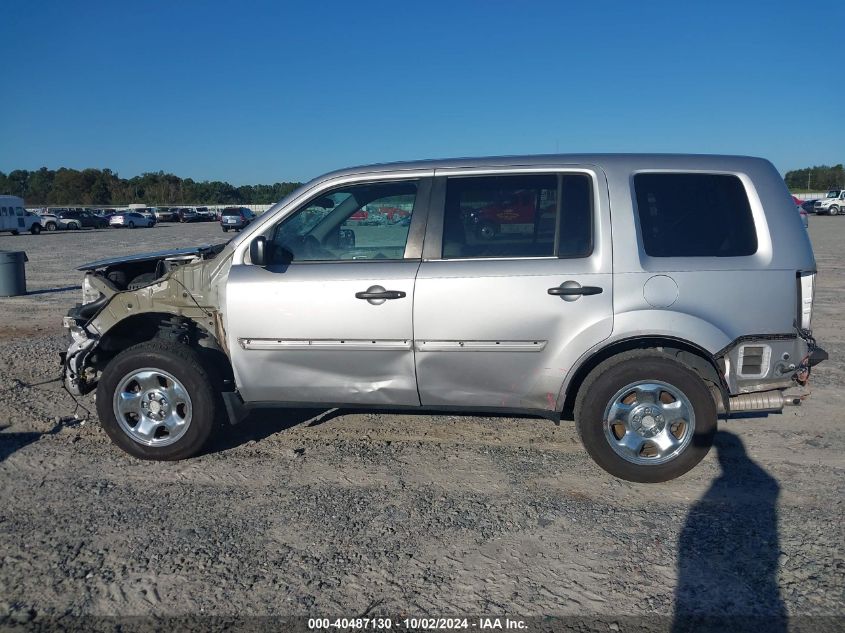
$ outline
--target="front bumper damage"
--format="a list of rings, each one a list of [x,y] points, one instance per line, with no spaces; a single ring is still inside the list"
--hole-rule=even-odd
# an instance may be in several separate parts
[[[63,318],[63,325],[69,332],[71,343],[67,351],[60,353],[62,368],[62,380],[65,388],[72,394],[76,396],[84,395],[92,390],[94,386],[94,370],[87,363],[88,358],[95,348],[98,338],[90,335],[86,328],[78,324],[74,317],[68,316]]]

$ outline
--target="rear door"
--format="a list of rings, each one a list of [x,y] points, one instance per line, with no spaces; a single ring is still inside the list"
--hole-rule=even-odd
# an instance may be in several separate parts
[[[268,266],[259,267],[235,256],[226,285],[227,336],[238,388],[246,401],[412,405],[419,405],[414,360],[412,318],[415,279],[420,263],[429,187],[431,170],[394,179],[360,180],[327,188],[260,232],[267,238]],[[402,208],[411,222],[388,219],[385,208]],[[369,220],[361,223],[350,218],[366,207]]]
[[[559,410],[561,385],[568,370],[585,351],[610,335],[612,328],[612,269],[607,183],[603,172],[596,167],[575,165],[566,169],[437,170],[423,258],[417,278],[414,305],[414,330],[418,384],[422,405]]]

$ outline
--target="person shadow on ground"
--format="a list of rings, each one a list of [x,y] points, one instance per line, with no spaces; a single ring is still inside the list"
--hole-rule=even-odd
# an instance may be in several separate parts
[[[780,487],[776,480],[749,458],[739,437],[727,431],[718,431],[715,446],[722,472],[705,494],[691,509],[679,539],[678,566],[678,581],[675,594],[675,611],[672,629],[673,633],[709,631],[749,631],[773,633],[786,633],[788,624],[778,582],[778,559],[780,551],[777,522],[777,504]]]

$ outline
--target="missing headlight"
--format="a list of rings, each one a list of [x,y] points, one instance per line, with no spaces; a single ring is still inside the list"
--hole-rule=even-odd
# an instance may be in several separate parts
[[[86,275],[83,280],[82,285],[82,304],[85,305],[97,301],[102,295],[99,291],[94,288],[90,281],[89,275]]]

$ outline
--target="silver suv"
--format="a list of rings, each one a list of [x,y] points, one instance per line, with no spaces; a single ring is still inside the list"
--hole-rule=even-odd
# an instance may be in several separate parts
[[[572,155],[447,160],[377,165],[333,172],[306,184],[260,216],[230,242],[216,246],[101,261],[84,266],[83,302],[64,319],[73,340],[63,359],[65,386],[77,395],[96,389],[100,422],[117,445],[138,458],[166,460],[186,458],[202,450],[223,413],[233,424],[257,407],[328,406],[530,413],[556,420],[573,417],[585,447],[599,465],[617,477],[644,482],[665,481],[687,472],[709,452],[718,418],[739,412],[776,411],[799,396],[813,365],[827,357],[812,339],[810,327],[816,266],[811,245],[780,174],[767,160],[746,157],[663,155]]]

